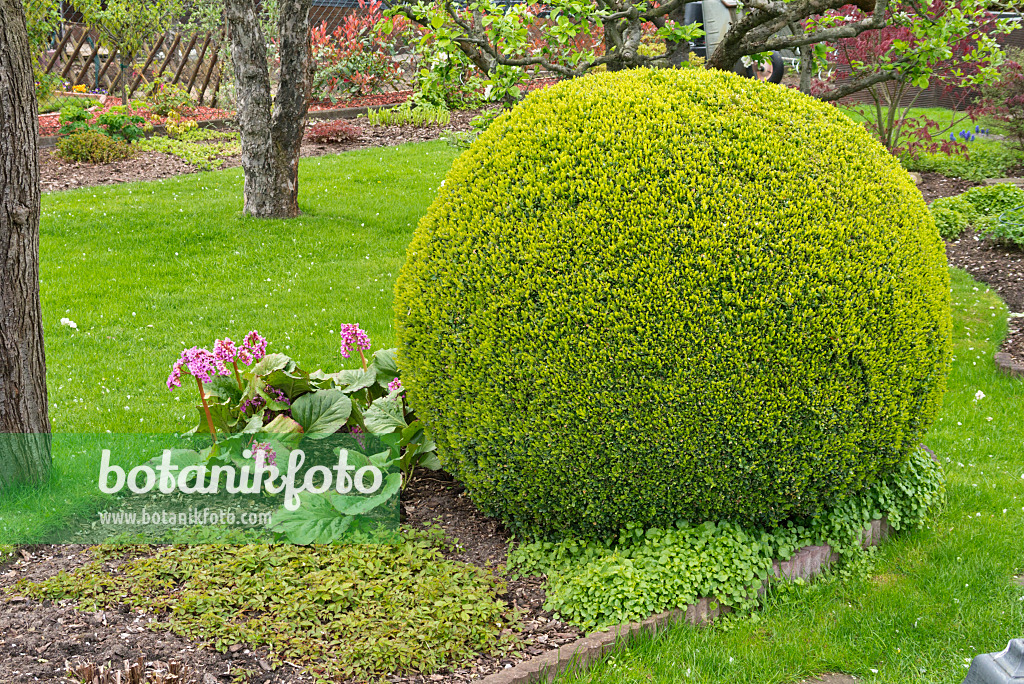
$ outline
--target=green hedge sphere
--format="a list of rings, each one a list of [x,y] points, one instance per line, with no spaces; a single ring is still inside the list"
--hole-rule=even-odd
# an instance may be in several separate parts
[[[475,504],[521,533],[602,537],[630,522],[653,527],[715,518],[765,525],[820,511],[901,465],[923,434],[940,406],[950,354],[950,288],[944,248],[922,196],[894,157],[837,109],[791,90],[718,71],[692,70],[627,70],[575,79],[535,93],[499,119],[456,161],[414,236],[396,286],[396,326],[402,375],[410,401],[436,441],[442,464],[466,485]]]

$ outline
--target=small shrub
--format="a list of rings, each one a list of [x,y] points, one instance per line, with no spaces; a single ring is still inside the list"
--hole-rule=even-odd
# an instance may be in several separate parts
[[[423,127],[433,125],[447,125],[450,121],[451,116],[449,110],[442,106],[420,105],[414,108],[409,101],[397,107],[385,108],[370,111],[368,115],[369,122],[374,125]]]
[[[182,85],[173,84],[166,80],[160,80],[153,85],[150,92],[138,100],[139,105],[148,109],[152,114],[163,117],[167,117],[173,113],[179,115],[192,113],[196,106],[196,102]]]
[[[186,134],[196,129],[198,125],[196,121],[188,119],[182,119],[181,115],[176,112],[171,112],[167,117],[165,124],[165,129],[170,137],[179,139]]]
[[[142,116],[129,113],[124,107],[114,107],[99,116],[96,121],[103,131],[112,138],[121,140],[130,143],[145,137],[145,130],[151,127]]]
[[[534,93],[496,121],[457,159],[414,235],[395,287],[395,332],[409,401],[434,438],[441,461],[466,487],[475,504],[521,534],[602,539],[633,523],[644,528],[710,520],[769,526],[843,502],[903,466],[940,408],[950,356],[949,274],[942,242],[919,191],[895,158],[843,113],[799,93],[715,70],[637,70],[575,78]]]
[[[123,140],[115,139],[97,130],[80,130],[63,136],[58,139],[56,147],[58,156],[66,161],[96,163],[107,163],[125,160],[132,156],[132,148]]]
[[[361,129],[341,119],[321,121],[314,124],[306,133],[307,140],[314,143],[343,143],[357,140],[361,134]]]
[[[61,108],[58,120],[61,126],[58,132],[58,136],[66,136],[77,132],[93,130],[94,131],[102,132],[101,128],[93,122],[94,115],[79,103],[75,102]]]

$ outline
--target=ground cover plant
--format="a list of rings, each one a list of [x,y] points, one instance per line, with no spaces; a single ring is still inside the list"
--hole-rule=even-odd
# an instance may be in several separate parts
[[[887,151],[836,109],[797,93],[725,73],[702,70],[636,70],[567,81],[537,93],[500,118],[457,160],[415,235],[395,290],[399,363],[412,405],[432,431],[443,466],[464,484],[476,505],[520,534],[600,539],[627,525],[664,528],[678,520],[726,520],[767,527],[838,504],[905,462],[939,407],[948,357],[948,276],[942,242],[913,180]]]
[[[95,611],[125,605],[161,617],[151,628],[168,630],[224,651],[235,644],[270,648],[273,664],[293,663],[307,665],[318,682],[393,673],[430,672],[470,659],[478,653],[507,653],[516,643],[507,625],[515,619],[514,612],[495,596],[504,593],[504,584],[489,571],[468,564],[444,559],[444,534],[406,531],[401,544],[282,546],[251,544],[148,547],[97,547],[97,559],[69,573],[63,572],[40,584],[22,582],[12,590],[38,599],[75,600],[82,611]],[[104,571],[112,559],[120,562],[115,573]]]
[[[41,292],[48,353],[50,412],[56,433],[175,433],[188,426],[194,411],[188,398],[165,389],[168,366],[184,347],[223,336],[225,330],[258,328],[283,353],[303,359],[322,360],[325,371],[341,370],[344,361],[338,354],[340,324],[358,320],[380,349],[391,346],[392,282],[404,258],[408,236],[456,154],[441,142],[355,152],[345,156],[303,159],[300,166],[307,183],[299,197],[305,215],[292,222],[257,222],[240,217],[240,170],[193,174],[159,182],[86,189],[44,196],[41,229]],[[38,490],[6,490],[0,504],[0,544],[10,543],[15,534],[42,537],[70,515],[91,513],[98,506],[94,471],[88,461],[72,458],[55,463],[50,482]]]
[[[828,672],[847,672],[864,681],[889,684],[960,683],[971,658],[980,653],[1001,651],[1024,623],[1024,588],[1013,576],[1024,576],[1024,551],[1018,541],[1024,521],[1024,424],[1018,419],[1024,409],[1024,384],[999,372],[990,360],[1006,333],[1006,309],[995,293],[960,271],[953,270],[954,359],[942,411],[923,441],[937,453],[946,475],[947,502],[940,515],[925,528],[899,534],[878,548],[875,560],[860,572],[817,579],[798,591],[771,592],[764,609],[746,619],[727,619],[707,630],[680,625],[654,639],[644,638],[583,676],[563,676],[559,682],[620,683],[697,681],[712,684],[788,684]]]
[[[1024,247],[1024,191],[1012,184],[997,184],[972,188],[957,196],[937,199],[930,205],[942,238],[950,240],[958,239],[968,228],[976,231],[982,238]]]

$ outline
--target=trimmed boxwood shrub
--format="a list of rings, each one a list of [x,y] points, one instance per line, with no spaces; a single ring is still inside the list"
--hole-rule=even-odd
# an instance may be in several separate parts
[[[443,464],[465,484],[475,504],[521,533],[603,537],[631,522],[645,527],[711,519],[768,525],[842,501],[903,464],[934,416],[941,400],[950,352],[949,282],[944,249],[926,204],[900,164],[856,124],[831,107],[793,91],[719,72],[699,70],[633,70],[579,78],[536,93],[496,121],[455,163],[414,236],[396,286],[396,327],[403,378],[412,405],[434,435]]]

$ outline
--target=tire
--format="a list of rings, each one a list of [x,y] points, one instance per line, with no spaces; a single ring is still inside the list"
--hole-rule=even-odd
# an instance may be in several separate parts
[[[776,52],[772,52],[770,62],[764,65],[752,65],[748,67],[744,67],[741,62],[737,62],[734,68],[735,72],[748,78],[756,78],[760,80],[776,84],[780,84],[785,72],[785,65],[780,55]]]

